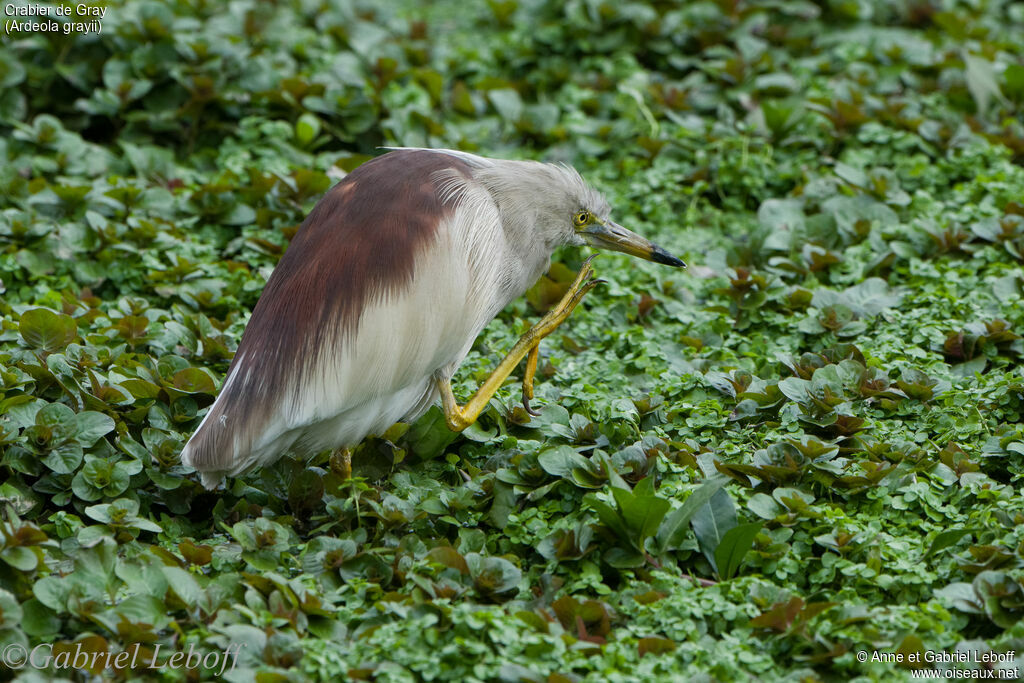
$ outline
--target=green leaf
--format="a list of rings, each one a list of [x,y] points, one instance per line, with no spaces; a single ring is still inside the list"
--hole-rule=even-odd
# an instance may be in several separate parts
[[[512,591],[517,588],[522,577],[522,571],[509,561],[498,557],[488,557],[475,553],[465,554],[465,561],[476,588],[485,595],[495,595]]]
[[[618,506],[618,512],[629,529],[629,536],[622,540],[628,540],[638,551],[643,551],[646,539],[654,535],[669,509],[670,505],[668,500],[657,496],[649,495],[636,495],[628,490],[617,488],[612,488],[612,494]]]
[[[103,542],[86,550],[81,551],[75,559],[75,572],[72,576],[104,592],[110,592],[110,588],[118,582],[115,570],[118,563],[118,555],[117,546],[111,541],[103,541]]]
[[[71,591],[70,582],[55,576],[47,576],[37,580],[33,586],[33,592],[38,601],[58,614],[66,611],[66,604]]]
[[[83,448],[79,443],[69,442],[60,445],[52,449],[42,459],[43,464],[47,466],[52,472],[59,474],[68,474],[76,471],[83,461]]]
[[[24,515],[30,512],[40,503],[39,496],[32,491],[27,485],[16,478],[12,478],[0,485],[0,502],[13,508],[14,514],[20,515]]]
[[[192,393],[214,394],[216,391],[215,383],[209,374],[198,368],[186,368],[177,372],[172,376],[170,386],[181,392]]]
[[[722,537],[721,541],[715,550],[714,554],[720,577],[724,580],[729,580],[735,575],[741,564],[744,557],[752,546],[754,539],[762,528],[763,522],[754,522],[736,526],[728,530]]]
[[[301,115],[296,123],[295,128],[296,139],[300,146],[306,147],[319,135],[321,128],[321,124],[319,118],[312,113],[306,112]]]
[[[14,90],[14,87],[23,81],[27,71],[13,52],[8,50],[0,50],[0,88]]]
[[[841,292],[835,292],[823,288],[816,291],[813,298],[813,304],[816,308],[823,309],[830,306],[842,305],[847,307],[859,316],[874,316],[885,311],[899,306],[903,298],[903,294],[891,289],[887,283],[879,278],[870,278]]]
[[[22,603],[23,616],[22,614],[21,625],[27,635],[37,637],[51,636],[59,632],[62,624],[61,620],[54,611],[34,597]]]
[[[643,566],[645,562],[645,558],[643,553],[637,550],[630,548],[613,547],[603,554],[603,559],[611,566],[620,569],[624,569],[637,568]]]
[[[656,494],[653,476],[647,476],[637,482],[632,491],[632,494],[637,497],[648,497],[655,496]]]
[[[710,501],[712,497],[728,482],[728,477],[721,475],[716,475],[706,479],[683,503],[664,518],[657,532],[657,539],[658,545],[662,552],[679,547],[682,543],[687,532],[689,523],[696,512]]]
[[[1009,64],[1003,72],[1003,76],[1006,93],[1018,103],[1024,102],[1024,65],[1020,64]]]
[[[595,453],[592,457],[592,461],[598,463],[604,470],[607,475],[608,480],[612,487],[622,489],[628,491],[630,487],[618,472],[615,467],[610,458],[603,454],[599,453]]]
[[[107,415],[94,411],[85,411],[77,414],[77,426],[75,438],[83,448],[90,448],[102,437],[114,429],[115,424],[113,419]]]
[[[955,528],[939,532],[933,539],[925,556],[926,558],[932,556],[938,552],[954,545],[963,537],[977,532],[977,529],[969,528]]]
[[[476,442],[485,443],[492,441],[499,433],[499,429],[497,425],[488,430],[483,429],[479,422],[475,422],[461,432],[464,437]]]
[[[867,174],[862,169],[856,168],[841,162],[835,164],[835,174],[848,183],[863,189],[868,187],[869,181]]]
[[[796,403],[803,404],[807,403],[810,399],[810,391],[811,383],[807,380],[795,377],[791,377],[778,381],[778,389],[788,398]]]
[[[418,420],[414,423],[407,433],[406,438],[414,453],[419,457],[426,460],[433,459],[443,454],[448,445],[452,443],[459,436],[447,427],[444,415],[440,408],[434,405]]]
[[[489,522],[499,529],[503,529],[508,523],[510,514],[516,510],[516,493],[514,487],[500,481],[495,481],[493,493],[493,502],[488,516]]]
[[[0,553],[0,560],[17,570],[24,572],[30,572],[36,569],[39,563],[39,557],[33,549],[29,547],[23,547],[16,546],[3,549]]]
[[[564,478],[571,478],[574,469],[578,468],[589,469],[590,462],[571,447],[566,445],[561,445],[541,452],[537,459],[542,469],[549,474]]]
[[[9,629],[19,627],[23,616],[23,612],[19,602],[12,593],[0,587],[0,629]]]
[[[104,523],[110,523],[112,518],[110,512],[111,504],[99,504],[101,505],[86,506],[85,511],[86,515],[97,521]]]
[[[161,390],[159,386],[151,382],[137,378],[129,378],[118,383],[130,392],[137,399],[149,399],[158,397]]]
[[[831,197],[822,204],[823,215],[829,216],[834,220],[835,226],[832,230],[838,230],[847,240],[858,240],[865,230],[869,230],[873,225],[886,226],[898,223],[898,216],[894,211],[883,203],[863,194],[853,196],[839,195]],[[856,178],[862,182],[871,182],[866,179]]]
[[[763,493],[755,493],[748,501],[747,506],[753,513],[765,520],[773,520],[780,515],[784,513],[784,509],[773,497]]]
[[[288,486],[288,502],[291,509],[297,514],[307,514],[320,504],[325,490],[322,476],[317,472],[311,469],[305,469],[295,476]]]
[[[642,657],[647,654],[660,655],[673,652],[677,649],[677,644],[673,641],[666,638],[654,636],[656,637],[649,637],[641,638],[637,641],[639,657]]]
[[[965,53],[964,58],[966,68],[965,79],[968,90],[975,102],[979,116],[984,117],[988,110],[989,103],[993,99],[1006,103],[996,79],[994,67],[992,63],[980,57]]]
[[[19,334],[30,347],[49,353],[61,351],[77,338],[77,326],[74,319],[64,314],[58,314],[48,309],[42,308],[36,308],[25,312],[21,317],[19,323]]]
[[[714,493],[708,502],[697,510],[691,521],[698,542],[703,553],[716,572],[720,573],[716,558],[715,553],[726,533],[737,525],[735,506],[732,498],[726,490],[719,490]]]
[[[624,520],[615,509],[597,498],[595,494],[589,494],[584,497],[584,502],[597,513],[598,517],[603,524],[614,532],[619,539],[627,541],[631,538],[631,533]]]
[[[190,606],[198,604],[203,594],[203,592],[196,579],[191,573],[179,567],[165,566],[161,569],[169,587],[181,600],[185,605]]]
[[[109,485],[115,490],[122,483],[123,487],[111,496],[126,490],[128,482],[115,477],[113,464],[105,459],[93,457],[87,457],[84,465],[75,475],[72,481],[72,489],[76,496],[83,500],[92,501],[100,499]]]
[[[757,216],[759,224],[768,232],[763,245],[766,250],[788,251],[794,246],[805,231],[806,219],[803,209],[803,201],[798,199],[769,199],[761,203]]]
[[[134,594],[120,601],[111,609],[103,613],[95,615],[95,618],[105,625],[111,632],[116,633],[119,625],[122,621],[137,625],[144,624],[154,630],[162,629],[172,619],[167,613],[167,609],[162,599],[150,595]]]
[[[945,600],[949,604],[956,609],[969,614],[983,614],[984,612],[981,602],[971,583],[956,582],[934,592],[934,597]]]
[[[79,546],[88,548],[95,546],[102,542],[115,542],[114,532],[111,528],[103,525],[92,525],[81,529],[76,536]]]
[[[40,409],[36,415],[36,424],[52,430],[51,442],[58,445],[76,434],[78,425],[74,411],[66,405],[59,403],[51,403]]]
[[[146,518],[135,516],[128,522],[126,524],[131,527],[139,530],[157,533],[163,532],[164,530],[160,525]]]
[[[514,123],[521,119],[523,111],[523,103],[519,94],[516,90],[509,88],[504,89],[496,89],[488,92],[488,98],[501,118],[506,121]]]

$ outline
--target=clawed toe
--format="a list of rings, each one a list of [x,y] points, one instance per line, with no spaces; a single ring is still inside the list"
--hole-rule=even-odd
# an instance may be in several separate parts
[[[526,412],[533,417],[537,417],[541,415],[541,413],[531,407],[530,403],[530,399],[524,394],[522,397],[522,404]]]

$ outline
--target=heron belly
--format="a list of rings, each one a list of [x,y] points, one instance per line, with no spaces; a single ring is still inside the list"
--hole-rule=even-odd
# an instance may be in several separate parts
[[[340,446],[355,445],[367,435],[378,435],[383,433],[394,424],[405,419],[415,419],[430,406],[430,401],[424,401],[425,395],[433,399],[434,389],[430,383],[422,383],[402,389],[389,395],[376,396],[362,404],[335,416],[305,428],[302,437],[302,443],[317,451]],[[425,404],[418,414],[409,414],[421,404]]]

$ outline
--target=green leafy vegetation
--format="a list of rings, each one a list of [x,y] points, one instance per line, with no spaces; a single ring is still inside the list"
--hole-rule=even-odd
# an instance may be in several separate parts
[[[52,653],[135,653],[136,665],[92,663],[78,672],[23,670],[25,681],[94,674],[114,680],[184,677],[165,661],[171,652],[240,652],[228,680],[526,680],[899,680],[915,652],[1024,652],[1024,372],[1024,58],[1024,6],[1007,2],[634,2],[515,0],[392,6],[371,2],[177,2],[114,2],[99,34],[18,33],[0,43],[0,647],[52,644]],[[380,145],[452,147],[498,156],[567,161],[608,195],[618,221],[656,240],[692,264],[684,273],[611,255],[595,262],[604,284],[541,348],[533,419],[519,406],[518,385],[510,382],[471,430],[452,435],[437,410],[361,444],[349,480],[328,453],[299,453],[209,494],[177,460],[181,448],[212,402],[263,284],[306,213],[335,179],[377,153]],[[456,394],[467,397],[516,338],[563,293],[586,254],[565,249],[539,284],[488,326],[457,376]],[[905,661],[859,661],[859,652],[901,654]],[[215,679],[220,664],[199,666],[194,675]]]

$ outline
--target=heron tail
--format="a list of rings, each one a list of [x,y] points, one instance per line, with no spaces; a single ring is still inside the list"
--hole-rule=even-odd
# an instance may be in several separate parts
[[[180,458],[183,465],[194,468],[200,475],[203,486],[210,490],[215,489],[234,468],[234,439],[228,426],[226,416],[220,408],[218,399],[213,405],[199,427],[186,444],[181,453]]]

